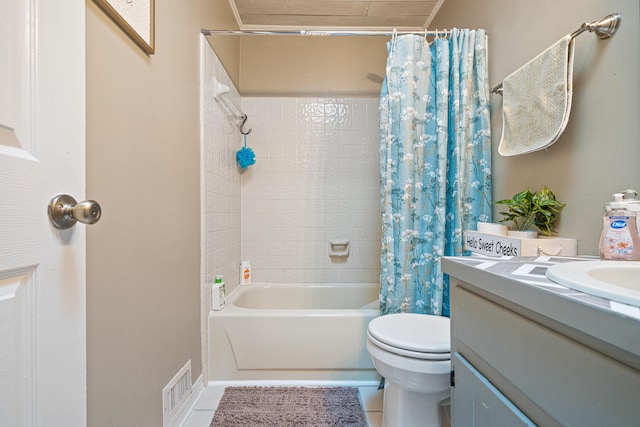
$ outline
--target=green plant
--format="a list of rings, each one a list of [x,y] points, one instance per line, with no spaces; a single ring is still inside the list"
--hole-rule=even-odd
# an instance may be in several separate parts
[[[510,199],[506,199],[494,202],[498,204],[506,205],[508,208],[508,212],[499,212],[505,217],[499,222],[513,222],[515,230],[522,231],[530,230],[532,226],[536,227],[545,235],[550,235],[556,231],[553,225],[565,204],[557,201],[555,195],[548,187],[544,186],[540,191],[533,193],[528,189],[516,194]]]

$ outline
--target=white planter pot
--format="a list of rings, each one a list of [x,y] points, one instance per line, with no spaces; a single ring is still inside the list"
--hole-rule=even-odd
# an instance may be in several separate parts
[[[520,231],[513,230],[509,230],[507,235],[511,237],[523,238],[530,239],[536,239],[538,236],[538,232],[534,230]]]
[[[508,226],[506,225],[496,223],[478,222],[477,225],[477,231],[483,233],[506,236],[508,231]]]

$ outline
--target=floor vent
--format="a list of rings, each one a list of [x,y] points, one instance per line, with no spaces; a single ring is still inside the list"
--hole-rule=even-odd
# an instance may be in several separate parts
[[[182,409],[184,403],[191,394],[192,393],[191,372],[191,361],[189,360],[185,366],[179,371],[163,389],[163,427],[171,426],[171,424]]]

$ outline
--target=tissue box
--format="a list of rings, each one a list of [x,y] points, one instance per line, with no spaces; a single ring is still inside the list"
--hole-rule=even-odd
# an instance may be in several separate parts
[[[469,251],[489,256],[538,256],[542,255],[559,256],[573,256],[577,255],[577,241],[574,239],[541,236],[535,239],[523,238],[490,234],[467,230],[464,234],[464,248]]]

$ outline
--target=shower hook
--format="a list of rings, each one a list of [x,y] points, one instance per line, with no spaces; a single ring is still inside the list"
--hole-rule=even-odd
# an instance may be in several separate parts
[[[252,128],[245,132],[244,129],[243,130],[245,124],[248,119],[248,117],[245,113],[241,118],[242,121],[239,127],[240,129],[241,134],[245,135],[245,136],[251,133],[252,132]]]

